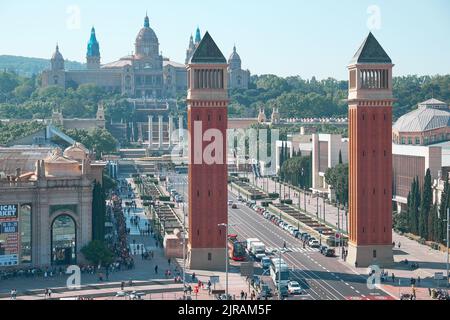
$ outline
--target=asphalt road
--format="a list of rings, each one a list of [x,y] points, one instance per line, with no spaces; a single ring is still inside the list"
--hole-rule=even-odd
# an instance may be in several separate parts
[[[303,243],[250,208],[243,203],[237,201],[237,197],[229,190],[228,197],[239,205],[237,209],[229,208],[229,223],[237,225],[230,228],[230,233],[236,233],[239,239],[244,240],[248,238],[258,238],[270,249],[282,248],[285,241],[289,252],[282,253],[282,257],[290,268],[290,280],[297,280],[306,292],[305,298],[324,300],[377,299],[390,299],[389,295],[380,289],[368,289],[366,277],[358,274],[336,257],[325,257],[318,250],[307,247],[303,249]],[[187,185],[183,186],[187,181],[185,175],[172,175],[174,188],[188,200],[187,191]]]

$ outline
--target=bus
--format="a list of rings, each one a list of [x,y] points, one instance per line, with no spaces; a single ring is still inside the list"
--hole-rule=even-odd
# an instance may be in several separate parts
[[[245,243],[243,242],[238,241],[237,236],[236,234],[231,234],[229,235],[228,236],[228,246],[229,258],[235,261],[244,261],[246,256],[245,247]]]
[[[281,286],[284,287],[288,285],[289,279],[289,270],[288,266],[282,258],[272,258],[271,260],[270,271],[270,275],[272,279],[274,284],[277,286],[280,279],[281,277]]]

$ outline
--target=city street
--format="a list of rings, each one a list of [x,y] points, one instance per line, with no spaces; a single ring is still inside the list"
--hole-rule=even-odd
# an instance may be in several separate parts
[[[236,233],[241,241],[250,238],[259,238],[269,250],[281,248],[285,241],[290,252],[282,254],[282,258],[286,261],[291,269],[291,280],[297,280],[307,293],[305,299],[331,299],[335,300],[350,299],[392,299],[390,295],[381,290],[368,290],[365,277],[361,276],[352,268],[340,262],[337,257],[333,258],[323,256],[318,250],[307,247],[303,248],[302,242],[262,217],[244,204],[237,201],[237,196],[229,189],[229,199],[239,204],[237,209],[229,209],[229,223],[236,226],[230,227],[230,233]],[[186,180],[186,176],[180,175],[171,175],[171,181],[177,191],[187,199],[187,186],[182,187]]]

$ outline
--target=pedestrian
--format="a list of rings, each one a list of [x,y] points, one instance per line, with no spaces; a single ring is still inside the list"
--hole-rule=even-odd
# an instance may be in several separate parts
[[[195,281],[196,277],[196,275],[194,271],[192,274],[192,281]]]
[[[52,290],[50,289],[48,289],[48,298],[51,298]]]
[[[395,276],[393,272],[392,274],[392,281],[394,284],[395,280]]]
[[[247,292],[245,292],[244,296],[244,300],[247,300]]]
[[[169,257],[168,262],[169,267],[171,263],[171,259]]]
[[[417,279],[418,286],[420,286],[421,279],[419,275]]]
[[[141,259],[144,260],[144,253],[142,250],[141,255]]]
[[[11,300],[16,300],[16,290],[14,289],[12,289],[10,293],[10,296]]]
[[[358,264],[356,260],[355,263],[355,268],[358,268]]]
[[[155,270],[155,274],[159,273],[158,272],[158,265],[156,265],[154,269]]]
[[[121,291],[125,290],[124,289],[125,283],[123,280],[121,283]]]
[[[244,298],[245,293],[243,292],[245,291],[241,290],[240,297],[241,300],[245,299]]]
[[[399,250],[401,246],[401,244],[402,243],[398,242],[398,246]]]

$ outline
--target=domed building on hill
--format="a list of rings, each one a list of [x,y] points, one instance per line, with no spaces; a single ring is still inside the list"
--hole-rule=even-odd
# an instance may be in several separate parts
[[[136,36],[134,53],[123,57],[116,61],[101,65],[100,46],[96,36],[95,27],[91,28],[91,35],[87,46],[86,61],[86,70],[77,70],[65,71],[64,60],[58,46],[51,59],[51,69],[43,72],[42,77],[42,86],[46,87],[54,85],[62,87],[75,87],[81,84],[92,83],[109,91],[115,91],[134,98],[149,98],[156,99],[175,98],[176,94],[187,90],[187,72],[184,64],[177,63],[163,57],[160,52],[158,36],[150,26],[149,16],[145,16],[144,24]]]

